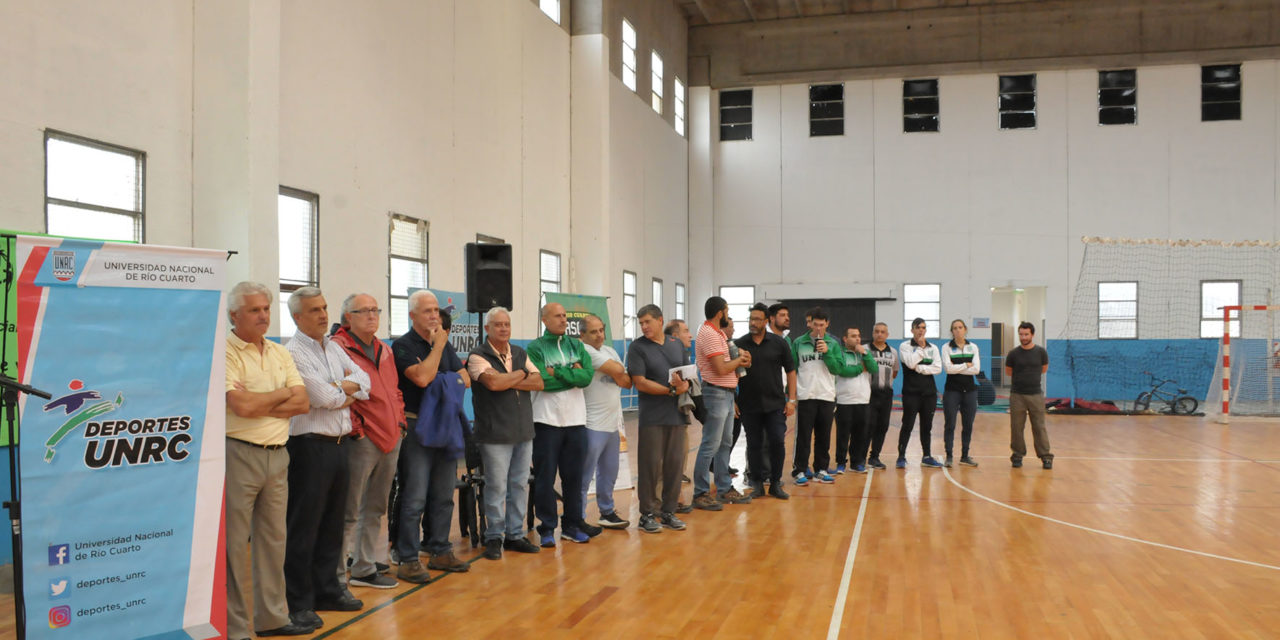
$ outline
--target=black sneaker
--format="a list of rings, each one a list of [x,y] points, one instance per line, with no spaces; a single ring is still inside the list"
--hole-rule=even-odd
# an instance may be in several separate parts
[[[949,468],[953,468],[953,460],[951,455],[947,455],[943,464],[944,467]]]
[[[501,560],[503,548],[502,540],[498,538],[494,538],[485,541],[484,546],[483,557],[490,560]]]
[[[789,500],[789,494],[783,490],[780,482],[775,482],[770,485],[768,495],[776,499],[785,500]]]
[[[588,536],[588,538],[593,538],[599,535],[603,531],[602,527],[589,524],[590,523],[583,522],[579,527],[580,531]]]
[[[649,514],[644,514],[639,518],[638,526],[641,531],[647,533],[661,533],[662,527],[654,516]]]
[[[1013,458],[1011,461],[1012,468],[1018,468],[1022,467],[1022,458]]]
[[[359,587],[365,587],[381,589],[389,589],[394,588],[399,584],[396,580],[388,576],[376,573],[366,576],[359,577],[354,576],[349,579],[349,585]]]
[[[630,525],[629,521],[621,518],[614,512],[609,512],[600,516],[598,523],[600,527],[612,529],[626,529]]]
[[[668,512],[661,515],[660,520],[661,526],[675,530],[684,530],[687,525],[673,514]]]
[[[1050,470],[1053,468],[1053,463],[1051,458],[1049,459],[1043,459],[1043,469]]]
[[[868,461],[868,465],[878,470],[886,470],[887,466],[881,462],[881,461],[878,457],[874,457]]]
[[[506,540],[502,545],[504,549],[521,553],[531,554],[540,552],[540,548],[526,538],[522,537],[512,540]]]
[[[967,456],[962,456],[959,462],[962,465],[966,466],[975,467],[979,466],[978,463],[969,456],[965,455]]]
[[[334,600],[328,601],[317,601],[314,606],[316,611],[357,611],[363,608],[363,602],[355,598],[348,593],[346,593]]]
[[[753,481],[750,483],[751,491],[750,495],[753,497],[763,497],[766,493],[764,483],[759,481]]]

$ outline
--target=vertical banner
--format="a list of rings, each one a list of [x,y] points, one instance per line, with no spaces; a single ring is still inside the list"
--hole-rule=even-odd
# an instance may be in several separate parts
[[[437,298],[439,304],[441,317],[450,316],[451,324],[449,341],[454,347],[461,359],[465,360],[467,356],[477,345],[479,334],[479,313],[467,312],[466,295],[462,292],[455,292],[436,289],[429,289]]]
[[[544,294],[546,304],[559,303],[565,307],[568,318],[566,334],[580,339],[585,333],[586,317],[594,314],[604,322],[605,344],[613,346],[606,297],[548,292]],[[625,433],[620,434],[621,440],[621,451],[619,472],[615,484],[615,490],[632,489],[632,474],[629,467],[628,444]],[[588,493],[595,493],[594,478],[591,478]],[[625,354],[619,354],[625,358]]]
[[[25,434],[20,448],[26,612],[28,638],[213,638],[225,631],[225,567],[222,561],[225,415],[224,364],[226,309],[224,290],[226,252],[21,236],[16,240],[18,359],[21,381],[53,393],[52,401],[24,396],[20,406]]]
[[[604,321],[606,343],[613,345],[606,297],[548,292],[544,294],[546,303],[559,303],[566,308],[569,324],[565,334],[580,338],[585,331],[585,318],[589,315],[596,315]]]
[[[0,373],[11,378],[19,379],[17,364],[17,340],[16,317],[17,313],[15,276],[17,269],[14,262],[16,237],[11,236],[0,236],[0,270],[3,270],[1,283],[10,283],[2,288],[5,298],[0,301],[0,308],[3,312],[3,342],[0,346]],[[10,446],[7,424],[0,420],[0,447]],[[20,439],[18,428],[15,423],[15,439]]]

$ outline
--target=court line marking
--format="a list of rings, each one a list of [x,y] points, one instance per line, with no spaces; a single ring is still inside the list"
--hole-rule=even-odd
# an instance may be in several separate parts
[[[1254,460],[1246,458],[1162,458],[1140,457],[1088,457],[1055,455],[1054,460],[1102,461],[1151,462],[1233,462],[1237,463],[1256,462],[1273,462],[1275,461]],[[984,455],[972,457],[986,459],[1001,459],[1008,460],[1009,456]]]
[[[358,614],[314,636],[311,640],[320,640],[329,637],[338,632],[347,628],[379,611],[391,606],[397,602],[453,574],[447,571],[436,575],[424,583],[417,584],[403,592],[379,604],[364,610]],[[469,567],[483,556],[476,555],[464,563]]]
[[[850,582],[865,516],[874,470],[869,468],[853,533],[831,619],[827,636],[828,640],[837,640],[848,593]]]
[[[1262,568],[1280,571],[1280,566],[1272,565],[1195,550],[1142,539],[1072,523],[1022,509],[1000,501],[980,493],[958,482],[950,473],[948,469],[942,468],[943,473],[953,485],[970,494],[996,505],[1022,514],[1058,524],[1106,536],[1175,551]]]

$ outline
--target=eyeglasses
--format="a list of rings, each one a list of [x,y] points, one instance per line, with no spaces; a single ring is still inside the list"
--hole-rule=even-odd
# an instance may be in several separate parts
[[[372,314],[380,314],[382,309],[374,307],[376,308],[371,308],[359,309],[351,310],[350,313],[361,315]]]

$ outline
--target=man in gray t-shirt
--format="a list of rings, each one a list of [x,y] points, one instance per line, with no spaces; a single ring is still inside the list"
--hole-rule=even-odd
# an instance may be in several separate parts
[[[1005,358],[1005,373],[1012,381],[1010,397],[1011,455],[1012,467],[1017,468],[1022,466],[1022,458],[1027,454],[1024,436],[1026,418],[1030,416],[1035,452],[1042,462],[1044,469],[1052,469],[1053,456],[1045,423],[1045,399],[1040,379],[1047,371],[1049,361],[1046,349],[1034,344],[1035,325],[1023,321],[1018,328],[1020,345],[1012,350]]]
[[[637,494],[641,515],[638,528],[647,533],[660,533],[663,527],[680,530],[686,525],[675,516],[682,480],[686,451],[686,417],[677,407],[677,397],[689,389],[689,383],[681,379],[671,382],[669,369],[689,364],[688,352],[678,339],[664,334],[662,312],[658,306],[650,304],[638,310],[637,315],[643,336],[632,343],[627,354],[627,373],[639,395],[638,478]],[[662,485],[661,502],[656,495],[659,481]]]

